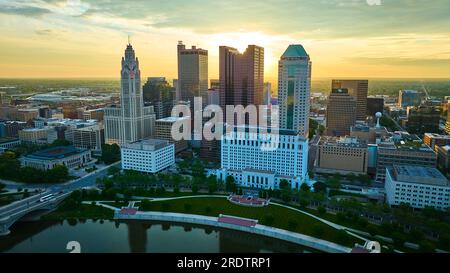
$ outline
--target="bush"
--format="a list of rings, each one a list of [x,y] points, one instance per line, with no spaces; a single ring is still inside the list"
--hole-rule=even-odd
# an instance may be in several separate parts
[[[322,215],[326,213],[326,208],[322,206],[319,206],[317,209],[318,213]]]
[[[213,209],[209,206],[208,205],[205,209],[205,213],[207,214],[211,214],[212,210]]]

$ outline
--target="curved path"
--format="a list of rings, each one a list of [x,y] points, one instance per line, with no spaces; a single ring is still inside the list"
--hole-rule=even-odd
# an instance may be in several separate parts
[[[370,241],[370,240],[358,234],[362,234],[365,236],[371,236],[366,232],[346,227],[332,222],[305,211],[286,205],[281,204],[274,202],[270,202],[270,204],[286,208],[306,215],[315,219],[329,226],[339,230],[344,230],[348,234],[364,241]],[[166,201],[181,199],[196,198],[228,198],[228,196],[222,195],[190,195],[192,196],[170,197],[161,198],[143,197],[133,197],[134,199],[143,200],[145,199],[151,201],[151,202]],[[119,210],[117,208],[97,202],[97,204],[101,205],[105,207],[112,208],[115,210]]]

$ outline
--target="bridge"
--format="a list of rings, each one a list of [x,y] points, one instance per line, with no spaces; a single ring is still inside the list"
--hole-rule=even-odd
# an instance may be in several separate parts
[[[60,202],[64,200],[67,196],[71,194],[71,191],[65,192],[44,191],[40,193],[24,199],[12,203],[6,206],[0,207],[0,236],[7,235],[10,233],[9,229],[14,223],[30,213],[35,211],[42,210],[50,210],[55,209]],[[52,198],[41,202],[40,198],[49,194],[53,194]]]
[[[32,212],[40,210],[51,210],[57,207],[58,204],[71,194],[72,191],[83,188],[92,187],[96,186],[96,179],[106,176],[109,168],[113,166],[120,166],[121,161],[119,161],[110,165],[95,171],[83,177],[61,184],[54,185],[52,184],[27,184],[1,181],[5,184],[7,189],[12,190],[22,188],[40,190],[40,193],[19,201],[14,202],[6,206],[0,207],[0,236],[10,234],[9,228],[17,221]],[[40,198],[49,194],[53,194],[54,197],[41,203]]]

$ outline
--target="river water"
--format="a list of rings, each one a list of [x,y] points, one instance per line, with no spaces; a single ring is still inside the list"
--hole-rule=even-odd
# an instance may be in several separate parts
[[[11,227],[11,234],[0,238],[0,252],[21,253],[66,253],[70,251],[66,249],[68,241],[76,241],[80,243],[82,253],[187,253],[191,252],[210,253],[223,253],[238,252],[257,253],[272,252],[291,253],[318,252],[311,249],[277,239],[231,230],[195,225],[165,222],[141,221],[103,221],[99,220],[73,221],[66,220],[59,222],[44,221],[28,222],[19,222]]]

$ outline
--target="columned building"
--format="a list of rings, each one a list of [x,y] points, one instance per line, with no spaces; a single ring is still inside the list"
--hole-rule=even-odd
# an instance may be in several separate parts
[[[122,59],[121,82],[120,107],[116,106],[112,106],[105,108],[105,114],[104,118],[105,124],[105,137],[107,144],[116,143],[120,145],[130,142],[134,142],[152,135],[155,121],[155,114],[152,106],[144,107],[140,75],[139,62],[130,43],[125,50],[125,55]]]
[[[312,64],[309,56],[302,45],[290,45],[283,54],[279,60],[278,77],[278,98],[280,121],[280,128],[297,131],[301,136],[308,137],[309,129],[310,96],[311,80],[311,70]]]
[[[286,180],[293,189],[300,189],[301,184],[308,182],[307,171],[308,149],[308,140],[293,130],[279,130],[279,132],[271,134],[266,128],[252,128],[247,126],[244,128],[235,128],[223,136],[221,143],[221,169],[214,171],[218,178],[225,181],[228,176],[234,177],[235,181],[239,186],[263,189],[278,189],[281,180]],[[273,149],[265,149],[270,146]]]

